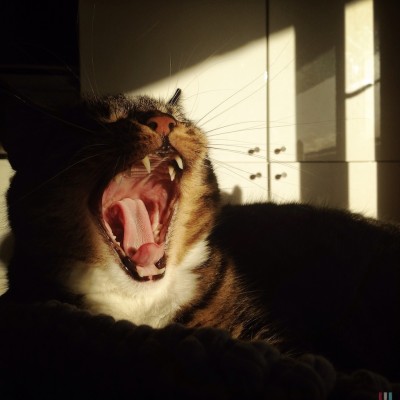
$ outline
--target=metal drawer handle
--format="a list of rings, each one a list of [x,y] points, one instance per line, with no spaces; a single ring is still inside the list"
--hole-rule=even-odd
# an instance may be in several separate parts
[[[275,154],[280,154],[282,152],[286,151],[286,147],[284,146],[280,147],[282,148],[276,148],[274,151]]]
[[[258,147],[253,148],[255,149],[250,149],[248,150],[248,154],[253,155],[255,153],[259,152],[260,150],[260,148]]]
[[[275,177],[276,180],[280,180],[282,178],[286,178],[287,176],[288,175],[284,172],[280,174],[276,174]]]
[[[255,180],[254,179],[262,177],[262,174],[259,172],[258,172],[255,174],[250,175],[249,179],[250,178],[251,180]]]

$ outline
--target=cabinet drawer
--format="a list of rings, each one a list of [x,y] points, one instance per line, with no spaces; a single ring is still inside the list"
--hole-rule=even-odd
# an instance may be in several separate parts
[[[258,163],[223,162],[215,163],[214,167],[222,194],[224,202],[227,202],[236,204],[268,200],[268,195],[267,184],[268,184],[266,163],[262,162]]]

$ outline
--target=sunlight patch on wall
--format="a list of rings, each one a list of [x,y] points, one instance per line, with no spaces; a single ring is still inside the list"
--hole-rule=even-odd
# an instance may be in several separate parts
[[[218,135],[221,141],[229,138],[230,135],[224,132],[235,131],[234,137],[239,143],[241,135],[247,143],[260,144],[265,152],[266,110],[267,106],[266,101],[266,38],[264,37],[248,44],[224,55],[212,56],[200,63],[192,67],[184,68],[172,73],[169,77],[128,92],[129,95],[146,94],[157,97],[170,98],[178,87],[182,89],[182,98],[184,106],[189,118],[199,121],[199,125],[217,139]],[[228,151],[225,156],[230,159],[238,160],[239,153],[230,155]],[[241,134],[239,130],[244,130],[248,131]]]
[[[270,34],[268,51],[269,89],[268,97],[270,142],[269,140],[269,161],[296,161],[297,149],[296,141],[297,135],[296,128],[296,65],[295,30],[293,26]]]
[[[345,11],[345,80],[346,102],[346,155],[348,160],[355,161],[368,161],[375,160],[374,107],[374,40],[373,17],[373,0],[357,0],[347,4]]]
[[[128,94],[147,94],[157,97],[170,98],[177,88],[181,88],[183,104],[189,118],[198,122],[209,138],[211,158],[223,192],[230,193],[237,197],[237,201],[266,200],[267,196],[266,146],[267,130],[267,75],[266,70],[267,48],[266,37],[263,37],[224,55],[212,56],[197,65],[174,72],[168,77],[132,91]]]
[[[377,192],[378,188],[377,175],[377,162],[355,162],[353,163],[348,163],[349,195],[349,205],[352,210],[356,211],[368,216],[373,217],[377,217]]]
[[[362,210],[370,215],[375,216],[377,212],[377,184],[376,165],[370,162],[375,162],[375,110],[374,87],[374,25],[373,0],[357,0],[346,4],[345,13],[345,88],[346,136],[346,157],[347,161],[367,162],[363,165],[349,165],[349,207],[353,209]],[[368,194],[362,192],[361,187],[368,187]]]
[[[300,189],[300,173],[298,165],[294,166],[287,164],[297,161],[297,137],[296,114],[296,63],[295,30],[293,26],[270,33],[268,45],[268,74],[269,78],[268,103],[269,137],[268,150],[268,160],[270,164],[270,199],[274,201],[299,201],[301,196]]]

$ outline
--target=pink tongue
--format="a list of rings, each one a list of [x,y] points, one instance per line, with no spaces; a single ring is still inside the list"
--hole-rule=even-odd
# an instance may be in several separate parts
[[[142,200],[126,198],[115,203],[114,207],[118,207],[118,211],[122,214],[122,219],[124,226],[124,230],[123,247],[127,255],[138,265],[145,267],[153,267],[156,262],[160,260],[164,253],[164,246],[155,243],[148,212]]]

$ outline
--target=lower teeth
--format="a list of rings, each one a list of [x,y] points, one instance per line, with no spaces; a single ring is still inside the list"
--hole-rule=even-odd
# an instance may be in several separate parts
[[[176,174],[176,172],[173,166],[172,165],[168,165],[168,170],[170,177],[170,178],[172,182],[175,178]]]

